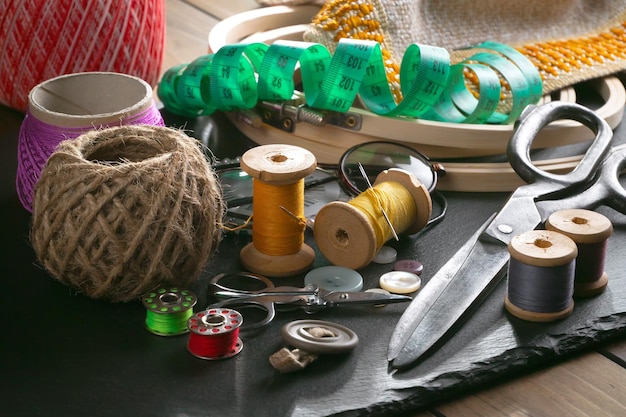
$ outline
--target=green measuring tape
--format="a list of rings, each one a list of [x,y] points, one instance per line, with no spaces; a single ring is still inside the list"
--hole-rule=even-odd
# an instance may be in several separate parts
[[[333,55],[321,44],[291,41],[278,41],[270,45],[259,43],[226,45],[213,54],[204,55],[190,63],[176,66],[167,70],[158,86],[157,93],[166,108],[176,114],[187,116],[207,115],[217,110],[229,111],[254,108],[259,101],[282,102],[293,99],[295,91],[294,75],[299,65],[303,92],[307,106],[323,111],[343,113],[348,111],[358,96],[370,112],[383,116],[420,118],[459,123],[510,123],[517,119],[526,105],[536,103],[542,96],[542,82],[538,71],[530,61],[512,47],[494,42],[485,42],[475,46],[477,53],[459,63],[451,65],[449,53],[444,48],[414,44],[407,48],[401,63],[399,85],[403,98],[397,103],[387,77],[387,71],[380,45],[374,41],[341,39]],[[473,73],[476,88],[471,87],[467,81],[467,73]],[[502,106],[504,96],[506,112],[498,111]],[[508,86],[503,92],[502,83]]]

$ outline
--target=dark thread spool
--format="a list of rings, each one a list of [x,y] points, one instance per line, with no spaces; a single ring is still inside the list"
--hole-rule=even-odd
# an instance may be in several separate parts
[[[514,237],[508,247],[511,257],[508,270],[508,292],[505,298],[504,305],[508,312],[515,316],[524,320],[536,322],[548,322],[558,320],[566,317],[573,311],[574,303],[572,298],[574,286],[574,275],[576,259],[578,252],[575,242],[568,237],[557,232],[546,230],[533,230]]]
[[[566,209],[552,214],[546,222],[546,229],[555,231],[566,235],[576,243],[578,250],[576,265],[574,285],[574,297],[589,297],[602,293],[608,284],[608,277],[604,269],[605,265],[607,242],[613,231],[613,227],[609,219],[597,212],[581,209]]]

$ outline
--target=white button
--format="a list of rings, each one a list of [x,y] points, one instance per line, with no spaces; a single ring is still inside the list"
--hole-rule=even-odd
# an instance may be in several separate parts
[[[390,293],[390,292],[384,289],[380,288],[371,288],[364,291],[366,292],[370,292],[382,294],[389,295]]]
[[[388,295],[390,294],[390,292],[384,289],[380,288],[371,288],[364,291],[366,292],[370,292],[383,294]],[[373,306],[376,307],[383,307],[387,304],[377,304]]]
[[[395,261],[397,257],[397,252],[394,248],[387,246],[382,246],[375,256],[372,261],[379,264],[387,264],[391,263]]]
[[[421,280],[419,276],[413,273],[404,271],[391,271],[382,275],[379,280],[380,287],[392,293],[403,294],[410,293],[418,290],[421,285]]]

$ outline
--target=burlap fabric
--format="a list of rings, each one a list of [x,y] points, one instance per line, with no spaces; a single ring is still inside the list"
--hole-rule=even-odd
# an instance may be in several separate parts
[[[325,0],[257,0],[257,4],[258,3],[263,6],[269,6],[290,5],[314,4],[324,5]]]
[[[557,0],[553,1],[529,0],[522,3],[516,3],[494,0],[366,0],[359,1],[327,0],[303,37],[307,41],[320,43],[332,50],[341,37],[378,40],[389,51],[395,65],[399,64],[408,45],[415,43],[445,47],[451,52],[453,62],[459,62],[477,51],[471,50],[458,50],[488,40],[509,44],[524,54],[539,68],[544,82],[544,92],[550,92],[581,81],[618,72],[626,67],[626,36],[624,24],[626,20],[626,0],[591,1],[579,0]]]

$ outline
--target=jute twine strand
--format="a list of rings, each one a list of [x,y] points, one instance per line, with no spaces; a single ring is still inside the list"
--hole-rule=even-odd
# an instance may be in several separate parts
[[[86,133],[74,139],[61,142],[44,167],[35,189],[31,239],[38,260],[52,276],[90,297],[117,302],[130,301],[159,286],[166,285],[187,286],[195,280],[218,244],[221,236],[221,224],[224,208],[218,181],[197,142],[178,130],[156,126],[120,126]]]

